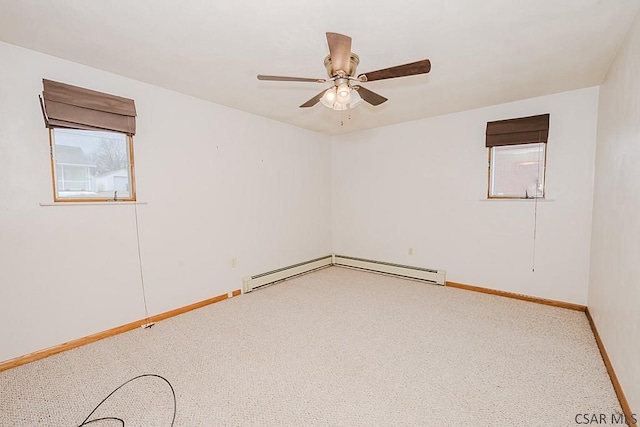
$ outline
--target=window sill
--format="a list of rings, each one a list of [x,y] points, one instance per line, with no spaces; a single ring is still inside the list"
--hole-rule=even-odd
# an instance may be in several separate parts
[[[555,202],[555,199],[543,198],[483,198],[478,201],[485,202],[532,202],[536,201],[540,203]]]
[[[83,206],[106,205],[145,205],[149,203],[145,201],[98,201],[94,202],[40,202],[39,205],[43,207],[58,206]]]

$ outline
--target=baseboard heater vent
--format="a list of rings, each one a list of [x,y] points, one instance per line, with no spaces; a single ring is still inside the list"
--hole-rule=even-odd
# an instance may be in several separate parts
[[[397,264],[339,255],[334,254],[260,274],[243,278],[243,293],[250,292],[258,288],[296,276],[303,274],[332,265],[349,267],[408,278],[415,279],[439,285],[445,285],[446,281],[446,276],[444,271]]]
[[[333,265],[352,267],[360,269],[420,280],[444,286],[446,282],[446,275],[444,271],[397,264],[338,255],[333,255]]]
[[[299,275],[328,266],[332,265],[332,255],[323,257],[297,264],[264,273],[258,275],[245,277],[243,280],[243,293],[249,292],[263,286],[287,279],[288,278]]]

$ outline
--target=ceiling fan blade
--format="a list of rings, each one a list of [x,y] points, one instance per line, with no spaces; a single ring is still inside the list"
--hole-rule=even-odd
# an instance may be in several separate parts
[[[297,77],[278,76],[264,75],[257,75],[258,80],[271,81],[283,81],[302,82],[306,82],[325,83],[326,79],[305,78]]]
[[[336,33],[328,32],[326,34],[328,46],[330,52],[330,56],[334,71],[342,70],[346,73],[349,73],[351,52],[351,44],[352,40],[351,37]]]
[[[383,69],[361,74],[357,77],[363,81],[373,81],[394,78],[428,73],[431,68],[430,60],[427,59],[415,62]]]
[[[300,108],[306,108],[311,107],[318,103],[326,91],[326,89],[321,92],[301,105],[300,104]]]
[[[353,89],[356,89],[363,100],[374,106],[380,105],[388,100],[388,99],[380,95],[361,86],[353,86]]]

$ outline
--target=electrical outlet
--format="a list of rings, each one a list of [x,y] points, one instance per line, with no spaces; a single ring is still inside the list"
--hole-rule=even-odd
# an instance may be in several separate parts
[[[227,296],[228,298],[232,298],[233,296],[233,292],[228,292]]]
[[[234,256],[234,258],[232,258],[231,262],[231,266],[232,268],[236,268],[237,264],[237,260]]]
[[[410,247],[408,250],[408,255],[412,256],[413,254],[414,256],[414,248]]]

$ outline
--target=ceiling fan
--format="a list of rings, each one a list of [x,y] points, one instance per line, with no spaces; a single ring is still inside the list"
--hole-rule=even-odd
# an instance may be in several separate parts
[[[312,107],[319,102],[326,106],[335,110],[344,110],[348,108],[353,108],[363,100],[374,106],[384,103],[386,98],[360,85],[362,83],[380,80],[428,73],[432,66],[428,59],[356,75],[356,69],[359,63],[359,56],[351,52],[351,37],[327,31],[326,36],[330,54],[325,57],[324,62],[329,78],[324,79],[263,75],[257,75],[258,80],[273,81],[304,82],[324,83],[332,82],[333,86],[321,92],[301,105],[300,108]]]

